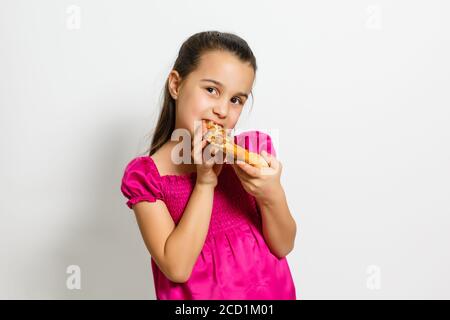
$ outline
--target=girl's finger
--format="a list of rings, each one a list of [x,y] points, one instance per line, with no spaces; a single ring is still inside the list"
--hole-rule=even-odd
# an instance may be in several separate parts
[[[232,167],[239,179],[242,179],[243,172],[242,169],[241,169],[236,165],[234,164],[230,166],[232,166]]]
[[[261,155],[264,159],[269,165],[270,167],[271,165],[271,159],[268,153],[264,150],[261,153]]]
[[[194,163],[199,164],[200,164],[202,160],[202,156],[203,150],[205,147],[207,143],[207,141],[206,140],[202,140],[196,145],[194,145],[191,152],[192,152]]]
[[[271,172],[270,168],[271,169],[275,169],[273,170],[278,171],[279,165],[279,163],[277,159],[272,155],[263,150],[261,153],[261,154],[267,162],[269,164],[269,168],[264,167],[262,168],[262,172],[265,172],[265,174],[270,174]]]
[[[213,158],[214,162],[218,164],[223,164],[224,162],[224,156],[223,152],[221,148],[213,144],[208,144],[204,151],[204,157],[208,158],[206,159]]]
[[[209,157],[211,158],[207,158],[205,161],[205,165],[208,167],[213,167],[215,164],[215,158],[213,157]]]
[[[260,175],[260,169],[257,168],[246,163],[242,161],[238,161],[237,164],[241,169],[251,177],[256,178],[258,178]]]
[[[242,180],[246,182],[253,178],[247,174],[243,169],[236,164],[233,164],[232,166],[238,176],[240,180]]]

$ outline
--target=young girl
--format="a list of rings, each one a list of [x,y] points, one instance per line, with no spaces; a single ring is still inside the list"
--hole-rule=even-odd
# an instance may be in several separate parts
[[[128,200],[126,205],[134,211],[144,242],[150,253],[157,299],[296,299],[296,293],[290,270],[285,256],[293,249],[296,232],[296,224],[290,213],[283,189],[280,183],[281,164],[276,158],[270,136],[259,131],[249,131],[234,137],[235,142],[250,150],[261,154],[269,164],[265,172],[246,163],[219,163],[213,158],[206,160],[202,152],[208,144],[202,139],[200,148],[195,148],[192,157],[203,161],[180,163],[173,160],[173,150],[178,141],[172,141],[171,136],[175,129],[186,129],[193,137],[195,133],[194,122],[202,121],[202,134],[206,133],[205,120],[212,120],[226,129],[234,128],[252,88],[257,67],[255,58],[246,41],[233,34],[212,31],[194,34],[184,42],[166,82],[163,107],[157,124],[148,156],[139,156],[130,161],[126,167],[122,180],[121,191]]]

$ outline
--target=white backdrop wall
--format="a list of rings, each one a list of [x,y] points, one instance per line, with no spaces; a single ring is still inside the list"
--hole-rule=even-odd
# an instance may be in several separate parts
[[[252,112],[243,115],[236,129],[279,130],[276,148],[283,166],[282,182],[298,227],[296,247],[288,256],[299,299],[450,298],[450,95],[450,37],[449,2],[444,0],[312,1],[78,1],[46,0],[36,1],[0,0],[0,217],[0,298],[44,299],[117,298],[155,299],[150,261],[132,213],[119,190],[125,163],[144,152],[150,142],[148,135],[156,121],[162,87],[182,42],[193,33],[212,29],[236,33],[247,40],[255,53],[259,68],[254,90],[255,100]],[[69,289],[66,282],[73,264],[81,270],[81,289]]]

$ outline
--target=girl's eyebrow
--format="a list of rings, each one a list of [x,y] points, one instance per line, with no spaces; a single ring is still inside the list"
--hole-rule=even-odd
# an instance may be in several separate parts
[[[219,86],[224,87],[224,85],[220,82],[216,80],[210,79],[202,79],[199,81],[205,81],[214,83]],[[240,93],[237,93],[237,95],[245,97],[246,99],[248,98],[248,94],[242,92],[238,92]]]

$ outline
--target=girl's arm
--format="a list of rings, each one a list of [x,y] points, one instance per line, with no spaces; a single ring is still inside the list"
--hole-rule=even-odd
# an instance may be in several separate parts
[[[187,281],[202,249],[206,238],[209,227],[213,204],[214,185],[197,183],[195,186],[187,206],[179,223],[167,239],[164,250],[165,256],[175,270],[177,270],[180,277],[183,282]]]
[[[266,242],[272,253],[281,258],[285,256],[293,249],[296,235],[296,224],[289,210],[285,194],[280,181],[282,165],[276,158],[262,150],[261,154],[270,166],[267,168],[256,168],[244,162],[239,161],[233,167],[245,190],[250,194],[254,196],[261,212],[263,228],[263,234]]]
[[[148,202],[140,202],[134,205],[133,209],[136,215],[138,224],[145,243],[152,257],[163,273],[173,282],[182,283],[186,282],[189,278],[196,261],[203,247],[209,226],[212,209],[215,184],[203,184],[197,182],[191,195],[182,217],[176,227],[164,202],[158,201],[152,203]]]
[[[285,194],[281,185],[273,192],[264,199],[260,198],[256,198],[256,201],[260,209],[262,218],[262,224],[263,234],[267,244],[271,251],[273,253],[279,258],[285,257],[293,249],[296,235],[296,224],[289,210]]]

